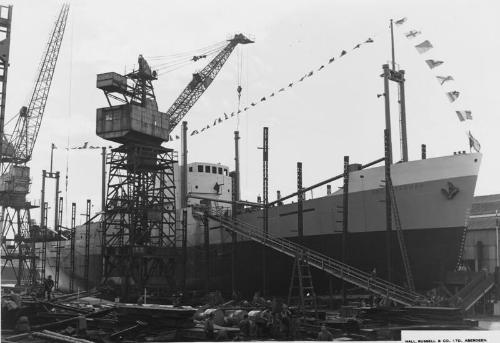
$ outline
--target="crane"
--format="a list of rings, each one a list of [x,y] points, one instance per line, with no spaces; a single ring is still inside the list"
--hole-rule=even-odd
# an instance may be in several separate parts
[[[103,114],[106,110],[98,112],[97,133],[100,137],[120,143],[124,143],[130,140],[155,142],[157,144],[168,140],[169,134],[183,118],[207,89],[218,74],[237,45],[255,42],[240,33],[229,39],[227,45],[200,71],[193,74],[191,80],[171,106],[166,113],[158,112],[155,93],[151,82],[157,79],[157,74],[149,65],[141,54],[138,59],[138,69],[124,76],[116,73],[105,73],[97,75],[97,88],[102,89],[111,108],[115,108],[112,104],[112,99],[122,104],[131,104],[149,108],[160,115],[161,122],[162,130],[154,134],[146,133],[132,127],[120,127],[120,134],[115,129],[111,135],[106,128],[99,124],[100,120],[117,123],[107,123],[114,127],[122,125],[120,117],[100,116],[99,113]]]
[[[29,192],[30,180],[29,168],[27,164],[31,159],[35,143],[39,132],[64,34],[69,11],[69,4],[63,4],[60,10],[43,53],[34,87],[29,104],[21,108],[17,115],[17,120],[10,135],[3,133],[0,157],[0,204],[1,208],[0,217],[1,234],[2,238],[1,249],[3,263],[2,270],[9,264],[16,276],[16,281],[19,286],[24,282],[34,284],[36,280],[36,272],[35,239],[31,222],[30,210],[35,207],[31,203],[26,201],[26,196]],[[25,278],[24,271],[27,267],[29,271],[29,277]]]
[[[2,162],[10,162],[16,165],[20,165],[25,164],[30,161],[34,147],[41,125],[58,57],[64,34],[69,10],[69,4],[64,4],[60,11],[42,57],[37,78],[36,79],[31,99],[28,105],[21,108],[17,116],[17,121],[8,141],[8,147],[10,147],[2,157]]]
[[[159,111],[152,83],[158,76],[141,54],[138,59],[138,69],[126,75],[111,72],[97,75],[97,87],[103,91],[110,107],[98,108],[96,115],[96,134],[102,138],[123,144],[112,150],[107,162],[109,168],[106,206],[103,217],[102,246],[104,283],[117,277],[121,279],[121,297],[125,298],[145,289],[157,290],[159,283],[165,291],[175,288],[175,261],[177,254],[177,245],[181,244],[177,226],[175,203],[174,165],[176,159],[173,149],[162,147],[162,143],[168,141],[171,132],[187,113],[210,85],[238,44],[254,43],[242,34],[236,34],[202,70],[193,74],[192,79],[166,112]]]

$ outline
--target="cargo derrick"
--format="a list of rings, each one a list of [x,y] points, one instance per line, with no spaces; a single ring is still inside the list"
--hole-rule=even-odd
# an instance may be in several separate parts
[[[146,291],[160,295],[166,295],[176,289],[175,281],[176,249],[181,243],[182,235],[176,231],[176,221],[174,167],[177,157],[173,149],[162,147],[162,143],[168,141],[171,132],[206,90],[219,72],[236,46],[253,42],[241,34],[236,34],[228,43],[201,71],[194,74],[192,79],[166,113],[159,111],[152,82],[157,80],[157,74],[140,54],[138,61],[138,69],[124,76],[116,73],[97,74],[97,87],[104,92],[110,107],[96,109],[96,132],[99,137],[122,144],[112,150],[107,161],[109,172],[105,212],[103,218],[102,254],[103,258],[103,283],[114,290],[114,294],[131,300]]]
[[[31,225],[30,209],[36,207],[26,200],[30,185],[30,170],[27,164],[31,160],[34,147],[41,125],[64,34],[69,11],[69,4],[64,4],[59,13],[42,57],[38,73],[29,104],[22,107],[17,115],[17,120],[12,132],[7,135],[4,131],[5,96],[8,61],[8,49],[10,32],[11,8],[8,17],[0,17],[0,27],[6,28],[6,39],[0,43],[4,67],[0,125],[1,129],[0,182],[0,222],[2,238],[1,248],[2,258],[2,273],[8,264],[14,272],[17,285],[25,285],[34,284],[37,278],[36,267],[35,242],[40,240],[42,230]],[[55,229],[60,234],[60,228],[56,225]]]

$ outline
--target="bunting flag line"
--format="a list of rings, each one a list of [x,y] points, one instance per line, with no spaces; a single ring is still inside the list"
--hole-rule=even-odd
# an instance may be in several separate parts
[[[455,109],[455,113],[461,123],[473,119],[471,110],[461,110]],[[423,42],[414,46],[421,55],[434,47],[429,40],[424,40]],[[474,138],[469,130],[467,133],[470,149],[479,152],[481,147],[479,141],[475,138]],[[450,75],[434,75],[441,86],[445,87],[444,84],[451,81],[455,81],[454,77]],[[460,92],[456,90],[446,91],[445,94],[448,99],[451,103],[455,103],[460,96]],[[438,60],[428,59],[424,61],[431,70],[442,65],[445,62]],[[421,31],[413,30],[413,29],[403,34],[409,39],[412,39],[421,34]],[[458,101],[459,104],[462,101]]]
[[[472,136],[470,129],[468,132],[469,142],[469,146],[471,150],[471,152],[473,148],[476,152],[480,152],[481,146],[478,140]]]
[[[436,77],[442,86],[445,82],[452,81],[455,79],[452,76],[448,75],[449,76],[436,76]]]
[[[446,94],[450,102],[453,102],[457,100],[460,94],[460,92],[456,91],[450,91],[452,92],[447,92]]]
[[[421,43],[416,45],[415,47],[419,53],[423,54],[424,53],[428,51],[433,48],[433,45],[429,42],[431,41],[426,40]]]
[[[433,69],[436,67],[437,67],[443,64],[444,62],[442,61],[430,59],[429,59],[425,61],[430,68]]]
[[[88,142],[84,142],[81,146],[77,146],[69,148],[66,148],[66,150],[83,150],[81,149],[87,150],[98,149],[107,148],[111,149],[113,148],[111,145],[107,146],[97,146],[89,145]],[[57,149],[57,146],[56,148],[54,144],[54,148]]]
[[[254,107],[260,102],[267,101],[276,96],[280,93],[284,92],[293,87],[295,83],[302,82],[307,78],[314,76],[317,72],[323,71],[328,65],[335,61],[335,57],[332,56],[328,61],[328,63],[322,64],[317,68],[312,69],[308,73],[304,74],[301,78],[294,82],[289,82],[287,87],[283,87],[271,93],[267,97],[263,96],[257,101],[251,102],[249,106],[244,107],[243,110],[238,110],[236,113],[232,112],[229,117],[224,111],[224,120],[228,120],[229,118],[246,111]],[[361,43],[356,44],[352,50],[359,49],[365,44],[374,43],[374,38],[369,37]],[[206,127],[204,127],[199,130],[192,130],[190,136],[197,135],[210,129],[210,125],[206,125]],[[222,116],[214,119],[213,122],[212,127],[223,122]],[[341,50],[339,57],[345,56],[348,52],[345,50]],[[176,134],[175,141],[181,138]],[[403,22],[406,21],[406,18],[402,18]],[[175,140],[171,135],[170,140]]]
[[[456,113],[460,121],[471,120],[472,120],[472,115],[471,111],[465,110],[461,110],[463,111],[456,111]]]

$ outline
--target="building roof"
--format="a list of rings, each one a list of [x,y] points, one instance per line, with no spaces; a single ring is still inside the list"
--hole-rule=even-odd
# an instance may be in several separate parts
[[[473,200],[472,208],[471,213],[469,219],[469,229],[475,230],[480,229],[489,229],[496,228],[497,224],[497,220],[496,213],[498,210],[498,215],[500,216],[500,194],[491,194],[493,195],[476,196]],[[500,217],[498,218],[500,221]]]

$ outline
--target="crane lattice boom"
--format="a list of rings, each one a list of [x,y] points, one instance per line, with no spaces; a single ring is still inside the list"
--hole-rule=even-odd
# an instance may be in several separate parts
[[[29,105],[27,107],[23,106],[19,112],[17,121],[12,134],[9,140],[12,154],[4,154],[3,160],[11,162],[15,164],[23,164],[30,161],[34,147],[40,128],[57,61],[65,30],[70,4],[64,4],[61,9],[49,39],[40,64],[39,71]]]
[[[248,44],[254,42],[242,34],[236,34],[233,38],[229,40],[229,44],[218,54],[214,58],[204,69],[197,73],[193,74],[193,79],[186,87],[168,110],[166,115],[169,119],[169,128],[171,132],[183,118],[201,96],[217,75],[234,49],[239,44]]]

